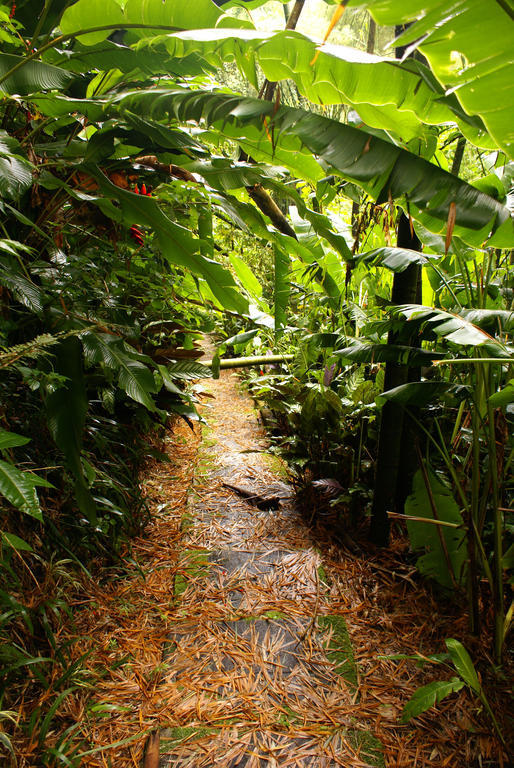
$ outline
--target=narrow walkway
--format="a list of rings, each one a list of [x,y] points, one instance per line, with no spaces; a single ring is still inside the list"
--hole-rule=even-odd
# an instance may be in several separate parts
[[[177,725],[160,732],[160,768],[259,768],[263,766],[329,768],[336,765],[357,768],[383,765],[379,746],[367,729],[352,718],[357,697],[357,672],[343,616],[335,613],[318,553],[300,514],[295,511],[290,490],[280,477],[280,467],[265,451],[265,439],[248,396],[241,394],[236,375],[228,372],[205,386],[211,394],[203,411],[207,421],[199,466],[205,474],[201,485],[192,491],[183,525],[188,528],[179,557],[179,575],[175,580],[176,620],[167,644],[162,692]]]

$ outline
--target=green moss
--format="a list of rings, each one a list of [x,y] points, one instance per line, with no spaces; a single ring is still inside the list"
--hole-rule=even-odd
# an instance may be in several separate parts
[[[352,747],[358,752],[360,758],[376,768],[385,768],[385,762],[383,752],[383,746],[377,738],[368,731],[361,731],[353,730],[345,734]]]
[[[331,636],[326,647],[327,657],[335,664],[335,671],[354,687],[356,688],[358,680],[357,668],[354,657],[353,650],[345,621],[342,616],[335,615],[319,616],[317,620],[318,628],[322,631],[331,631]]]
[[[178,598],[186,589],[190,580],[199,576],[206,576],[209,570],[210,565],[208,561],[208,552],[193,550],[184,550],[182,554],[182,559],[186,561],[183,566],[179,560],[178,571],[175,577],[174,594],[174,598]]]
[[[325,570],[323,566],[321,564],[318,568],[318,576],[320,583],[327,584],[328,584],[328,578]]]
[[[287,730],[291,727],[303,721],[303,717],[298,714],[290,707],[282,703],[281,707],[283,711],[276,719],[275,723],[277,727],[281,727]]]
[[[275,619],[277,620],[287,618],[287,614],[277,610],[268,610],[261,615],[261,618],[266,618]]]
[[[278,610],[268,610],[264,612],[259,614],[247,614],[245,615],[239,612],[235,611],[234,616],[234,620],[255,621],[261,619],[268,619],[281,620],[289,618],[286,614]]]
[[[270,469],[277,477],[286,482],[288,482],[290,478],[289,471],[286,463],[278,456],[274,454],[269,452],[262,453],[263,458],[268,465]]]
[[[163,729],[160,734],[160,750],[161,754],[171,751],[174,747],[178,746],[185,741],[194,741],[216,733],[218,729],[203,727],[184,726]]]
[[[194,518],[192,514],[188,512],[182,514],[180,522],[180,531],[183,533],[187,532],[194,524]]]

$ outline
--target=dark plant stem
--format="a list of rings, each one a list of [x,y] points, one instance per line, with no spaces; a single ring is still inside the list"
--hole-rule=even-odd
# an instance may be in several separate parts
[[[305,3],[305,0],[296,0],[295,4],[287,20],[285,30],[293,30],[296,28],[300,15]],[[259,97],[266,101],[272,101],[277,86],[277,82],[269,81],[266,79],[262,85]],[[284,6],[284,14],[286,13],[286,9]]]
[[[455,152],[452,163],[451,172],[454,175],[458,176],[460,169],[465,149],[466,144],[466,140],[464,136],[460,136],[458,140]]]
[[[412,454],[412,443],[407,444],[409,439],[404,432],[405,413],[402,407],[391,401],[387,401],[382,408],[371,521],[369,534],[372,541],[379,546],[387,546],[389,541],[390,525],[388,511],[402,511],[397,509],[398,497],[398,482],[401,471],[407,470],[401,464],[402,446]],[[403,271],[394,275],[391,300],[393,304],[405,304],[416,303],[419,295],[420,270],[418,265],[413,264]],[[402,211],[398,223],[397,246],[421,251],[421,243],[412,229],[409,218]],[[393,362],[385,364],[384,392],[408,382],[410,368]],[[399,333],[391,330],[388,335],[388,344],[400,343]],[[402,338],[401,343],[406,343]]]
[[[415,420],[407,415],[402,407],[391,401],[387,401],[382,409],[380,426],[373,501],[369,535],[371,540],[379,546],[388,546],[390,531],[390,523],[388,512],[401,512],[410,488],[411,479],[415,469],[415,459],[412,447],[416,432]],[[391,300],[393,304],[421,303],[421,265],[412,264],[405,271],[394,273]],[[384,380],[384,392],[411,381],[420,380],[420,369],[411,369],[404,365],[391,362],[386,364]],[[401,211],[397,227],[397,246],[421,252],[421,243],[414,230],[410,216]],[[400,335],[395,331],[391,330],[388,335],[388,344],[399,343]],[[396,59],[401,59],[406,51],[406,47],[397,47],[395,51]],[[407,26],[396,26],[396,35],[401,34]],[[408,339],[409,344],[416,343],[415,339]]]
[[[369,23],[367,45],[367,53],[373,54],[375,51],[376,27],[376,22],[370,14],[369,19]]]

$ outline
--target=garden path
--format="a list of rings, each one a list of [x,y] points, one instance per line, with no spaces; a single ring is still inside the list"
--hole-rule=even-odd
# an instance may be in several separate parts
[[[280,464],[266,450],[265,438],[249,396],[241,392],[236,374],[222,371],[221,378],[204,385],[208,398],[203,409],[205,421],[196,478],[181,525],[186,531],[181,540],[178,575],[175,579],[175,618],[164,655],[165,667],[160,689],[174,718],[169,727],[159,732],[159,768],[205,768],[218,765],[228,768],[294,767],[331,768],[336,766],[359,767],[383,765],[378,743],[355,717],[358,675],[343,614],[326,580],[319,553],[301,514],[295,509],[291,489],[283,480]],[[147,765],[158,752],[155,737],[147,752]]]

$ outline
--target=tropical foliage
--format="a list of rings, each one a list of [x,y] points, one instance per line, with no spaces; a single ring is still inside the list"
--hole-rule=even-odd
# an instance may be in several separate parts
[[[147,448],[145,435],[157,434],[169,415],[196,420],[195,395],[183,382],[212,375],[197,359],[195,341],[201,333],[223,328],[226,352],[293,354],[293,361],[252,375],[250,385],[278,426],[280,441],[304,487],[314,488],[328,506],[360,523],[369,511],[381,409],[390,401],[406,415],[404,481],[390,516],[406,523],[420,571],[457,599],[467,594],[473,631],[492,620],[483,606],[492,597],[495,657],[499,663],[512,616],[505,573],[511,569],[512,428],[513,226],[507,202],[513,174],[512,84],[508,69],[513,22],[509,3],[494,2],[485,17],[479,0],[458,0],[449,12],[442,0],[351,2],[350,7],[368,8],[379,24],[404,25],[397,45],[409,46],[423,56],[396,59],[328,43],[322,46],[295,28],[263,33],[255,28],[250,12],[263,2],[195,0],[194,5],[164,0],[50,0],[0,6],[2,122],[0,130],[0,356],[2,400],[0,490],[5,502],[1,520],[3,694],[0,709],[11,712],[18,680],[31,668],[30,685],[44,687],[53,703],[22,727],[38,732],[43,764],[79,764],[65,743],[45,751],[46,734],[69,685],[65,651],[56,643],[56,626],[68,607],[61,592],[52,604],[26,605],[17,598],[33,577],[41,582],[57,557],[85,570],[98,555],[116,560],[121,541],[145,524],[146,512],[135,475],[146,454],[159,454],[156,441]],[[391,280],[415,266],[421,269],[418,298],[391,303]],[[393,239],[400,210],[425,249],[396,248]],[[384,363],[408,368],[406,382],[384,392]],[[218,68],[234,66],[234,89],[215,87]],[[467,142],[467,165],[461,178],[452,148]],[[348,106],[346,123],[323,114],[326,105]],[[279,83],[268,100],[260,98],[269,83]],[[483,45],[484,38],[495,40],[494,56]],[[285,82],[296,100],[279,96]],[[9,752],[9,736],[0,732],[0,741]]]

